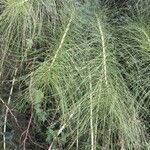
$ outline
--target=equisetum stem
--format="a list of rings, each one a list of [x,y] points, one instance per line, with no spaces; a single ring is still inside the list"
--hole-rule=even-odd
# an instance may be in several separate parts
[[[67,26],[63,35],[60,43],[58,49],[57,49],[52,61],[50,66],[49,69],[50,70],[51,69],[53,65],[56,60],[60,50],[61,50],[62,47],[65,39],[70,27],[71,23],[73,19],[73,14],[70,19],[68,24],[67,25]]]
[[[9,109],[10,108],[6,108],[5,117],[4,118],[4,122],[3,135],[3,149],[6,150],[6,135],[5,137],[6,133],[7,125],[7,120]],[[12,85],[10,91],[8,100],[7,105],[9,105],[10,104],[13,91],[14,88],[15,80],[17,72],[18,69],[16,67],[14,75],[12,82]]]
[[[106,61],[107,63],[106,58],[106,52],[105,39],[101,24],[99,18],[98,20],[98,16],[95,17],[97,17],[97,21],[100,34],[101,38],[102,45],[103,57],[103,64],[104,68],[102,69],[104,69],[104,73],[105,81],[106,85],[108,85],[107,74],[107,68],[106,64],[107,66]]]
[[[89,74],[90,88],[90,121],[91,135],[91,150],[94,150],[94,134],[93,121],[93,103],[92,98],[93,100],[92,95],[92,81],[90,72],[89,70]]]

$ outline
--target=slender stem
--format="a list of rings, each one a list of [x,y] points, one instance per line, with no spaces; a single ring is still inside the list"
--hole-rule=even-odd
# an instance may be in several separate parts
[[[91,150],[94,150],[94,134],[93,121],[93,103],[92,98],[93,100],[92,95],[92,81],[90,72],[89,70],[89,74],[90,88],[90,121],[91,135]]]
[[[9,108],[2,98],[0,98],[0,100],[5,106],[7,108],[14,119],[16,123],[19,128],[20,129],[21,129],[19,123],[18,125],[18,120],[17,119],[10,108]]]
[[[70,27],[71,23],[73,19],[73,15],[72,15],[69,21],[69,23],[68,23],[63,35],[60,43],[58,49],[57,49],[53,59],[49,68],[49,70],[50,70],[54,63],[55,62],[60,50],[61,50],[62,47],[65,39]]]
[[[1,78],[3,70],[4,61],[7,53],[6,54],[6,50],[3,55],[2,53],[2,56],[0,68],[0,78]]]
[[[5,137],[7,126],[7,120],[9,109],[7,106],[6,109],[4,120],[4,124],[3,133],[4,133],[3,138],[3,149],[6,150],[6,135]],[[8,100],[7,105],[9,105],[10,104],[13,91],[16,77],[17,71],[18,70],[16,67],[14,74],[14,76],[12,81],[12,85],[10,91]]]
[[[106,58],[106,52],[105,39],[101,24],[99,18],[98,20],[98,16],[95,17],[97,17],[97,21],[100,34],[102,43],[103,59],[103,63],[104,69],[103,67],[104,71],[105,81],[106,85],[108,85],[107,72],[107,68],[106,64],[107,66],[106,61],[107,63]]]
[[[57,134],[57,137],[61,134],[66,127],[66,125],[68,124],[64,123],[59,130]],[[54,139],[48,149],[48,150],[52,150],[53,145],[56,138],[55,136]],[[73,116],[73,114],[70,115],[68,120],[70,120]]]
[[[23,150],[26,150],[26,142],[28,135],[31,124],[33,116],[33,113],[31,113],[30,119],[25,133],[25,137],[23,143]]]

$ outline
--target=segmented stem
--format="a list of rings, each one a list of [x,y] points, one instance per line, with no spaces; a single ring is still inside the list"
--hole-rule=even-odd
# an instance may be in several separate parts
[[[107,72],[107,66],[105,65],[107,65],[106,61],[107,63],[106,56],[106,52],[105,39],[101,24],[99,18],[98,20],[98,15],[97,17],[97,21],[100,34],[102,43],[103,59],[103,68],[104,66],[103,70],[104,68],[104,73],[105,81],[106,85],[108,85]]]
[[[60,50],[61,50],[62,47],[65,39],[70,27],[71,23],[73,19],[73,15],[72,15],[69,21],[69,23],[68,23],[64,33],[62,37],[61,41],[57,50],[54,56],[50,66],[49,69],[50,70],[57,58]]]

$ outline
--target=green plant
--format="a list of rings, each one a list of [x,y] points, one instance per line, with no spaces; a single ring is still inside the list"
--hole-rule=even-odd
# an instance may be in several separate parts
[[[35,145],[42,149],[89,149],[93,150],[100,149],[113,150],[126,149],[135,150],[149,149],[149,127],[148,123],[149,103],[149,48],[150,50],[149,39],[150,35],[149,28],[149,0],[139,1],[138,2],[132,1],[134,5],[131,8],[131,1],[127,6],[130,11],[122,15],[118,9],[112,10],[112,8],[107,6],[106,2],[96,0],[82,1],[78,0],[74,1],[65,1],[61,2],[56,0],[44,0],[22,1],[8,0],[3,2],[0,18],[0,32],[4,40],[0,50],[2,50],[1,73],[4,82],[0,85],[4,88],[7,81],[13,79],[9,72],[7,78],[3,78],[8,69],[9,70],[7,62],[14,64],[17,71],[15,78],[17,82],[12,86],[14,90],[11,94],[11,102],[13,109],[28,115],[27,128],[23,129],[21,139],[21,148],[26,149],[33,149],[28,147],[29,141]],[[7,54],[13,56],[14,61],[8,59]],[[38,133],[38,137],[33,133]]]

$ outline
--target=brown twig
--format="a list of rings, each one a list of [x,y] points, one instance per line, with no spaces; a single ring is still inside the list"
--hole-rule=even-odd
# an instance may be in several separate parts
[[[5,106],[7,110],[8,108],[8,110],[13,117],[16,123],[20,130],[21,130],[21,128],[19,124],[18,125],[18,120],[17,119],[10,108],[8,106],[1,97],[0,100]]]
[[[26,150],[26,141],[28,137],[29,131],[31,124],[33,116],[33,113],[31,113],[30,119],[26,130],[23,132],[21,138],[25,133],[25,137],[21,145],[23,145],[23,150]]]

